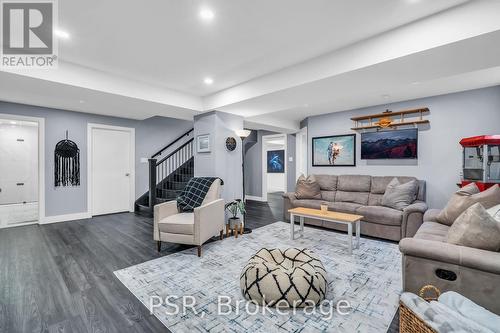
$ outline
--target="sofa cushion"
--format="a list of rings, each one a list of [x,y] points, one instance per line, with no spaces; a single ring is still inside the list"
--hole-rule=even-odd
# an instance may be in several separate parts
[[[356,212],[358,214],[364,216],[363,221],[365,221],[379,224],[400,226],[402,222],[403,212],[399,210],[381,206],[363,206],[358,208]]]
[[[295,192],[297,199],[321,199],[321,195],[319,183],[316,180],[315,176],[311,175],[306,178],[302,174],[297,181],[296,188]]]
[[[337,190],[345,191],[350,192],[370,192],[371,180],[371,176],[365,175],[340,175],[338,177]]]
[[[384,194],[379,194],[369,193],[368,205],[373,206],[380,206],[382,201],[383,195]]]
[[[336,191],[337,187],[337,176],[335,175],[314,175],[318,184],[319,184],[321,190],[326,191]]]
[[[500,203],[500,188],[498,184],[480,193],[479,190],[475,184],[471,183],[454,193],[444,209],[442,211],[437,217],[438,222],[451,226],[461,213],[476,203],[480,203],[487,209],[492,207]]]
[[[450,227],[436,222],[424,222],[420,227],[414,237],[414,238],[421,239],[437,241],[442,242],[446,242],[447,235]]]
[[[320,209],[320,206],[323,201],[322,200],[308,199],[300,199],[292,201],[292,205],[295,207],[302,207],[307,208]]]
[[[336,191],[323,191],[322,189],[321,194],[321,196],[322,200],[332,202],[336,201],[335,200]]]
[[[396,177],[390,176],[372,176],[371,179],[371,193],[376,194],[384,194],[387,187],[391,181],[395,178],[397,178],[400,183],[403,184],[409,182],[417,179],[413,177],[401,176]]]
[[[332,203],[328,203],[328,207],[330,211],[333,211],[347,213],[356,214],[357,209],[363,206],[361,205],[356,203],[344,202],[334,202]]]
[[[450,228],[448,233],[447,240],[448,243],[464,246],[491,251],[500,251],[500,223],[495,220],[486,210],[481,203],[476,203],[463,212],[455,221]]]
[[[367,192],[350,192],[337,190],[335,197],[335,202],[348,202],[357,203],[363,205],[367,205],[368,203],[368,199],[369,193]]]
[[[158,226],[160,232],[177,234],[194,235],[194,213],[181,213],[179,214],[172,215],[163,219],[159,221]]]
[[[397,178],[393,178],[393,180],[388,184],[385,192],[382,199],[382,205],[388,207],[396,209],[402,210],[408,206],[415,201],[416,196],[418,188],[418,184],[417,180],[412,180],[406,183],[401,183]]]

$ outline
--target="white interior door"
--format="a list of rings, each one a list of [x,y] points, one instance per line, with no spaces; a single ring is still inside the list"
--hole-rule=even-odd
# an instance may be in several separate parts
[[[92,155],[91,159],[92,181],[92,215],[98,215],[130,211],[131,203],[133,196],[131,182],[134,181],[132,173],[133,165],[133,159],[131,146],[133,143],[131,131],[102,128],[92,128]]]

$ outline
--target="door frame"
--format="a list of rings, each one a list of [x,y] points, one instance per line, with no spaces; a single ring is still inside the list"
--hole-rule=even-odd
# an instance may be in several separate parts
[[[261,144],[262,156],[262,168],[261,172],[262,178],[262,200],[267,202],[267,156],[266,141],[270,139],[278,139],[283,138],[284,142],[284,162],[285,166],[284,179],[284,185],[285,193],[287,192],[288,168],[287,164],[288,162],[287,134],[272,134],[270,135],[263,135]]]
[[[38,123],[38,210],[39,216],[38,221],[24,223],[20,223],[9,227],[13,227],[18,226],[34,224],[43,224],[45,220],[45,151],[45,118],[40,117],[22,116],[21,115],[5,114],[0,114],[0,118],[11,120],[26,121],[34,122]]]
[[[296,133],[296,160],[295,158],[296,166],[296,170],[295,181],[299,178],[302,173],[307,177],[308,173],[308,166],[307,162],[308,158],[308,142],[307,127],[303,127],[300,131]],[[301,172],[301,164],[305,164],[305,168],[304,172]],[[305,147],[303,150],[303,145]]]
[[[95,129],[101,129],[115,131],[130,132],[130,189],[129,208],[129,212],[134,212],[135,194],[135,128],[108,125],[93,123],[88,123],[87,126],[87,210],[89,215],[93,216],[92,208],[93,198],[93,188],[92,184],[93,176],[93,170],[92,166],[93,158],[93,140],[92,131]]]

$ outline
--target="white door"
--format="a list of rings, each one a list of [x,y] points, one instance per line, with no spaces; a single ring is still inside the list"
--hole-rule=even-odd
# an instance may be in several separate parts
[[[131,200],[133,200],[131,189],[131,184],[134,180],[132,176],[133,162],[133,156],[131,156],[132,134],[129,130],[118,130],[103,128],[92,128],[91,132],[92,138],[91,176],[92,182],[92,215],[98,215],[129,211],[131,210]]]

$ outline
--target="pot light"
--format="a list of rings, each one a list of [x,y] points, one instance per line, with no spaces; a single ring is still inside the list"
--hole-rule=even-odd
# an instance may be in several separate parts
[[[199,16],[202,20],[207,21],[211,21],[214,19],[215,15],[213,11],[211,9],[207,8],[202,8],[199,13]]]
[[[58,37],[62,39],[69,39],[70,37],[69,33],[65,31],[57,29],[55,29],[54,32],[54,34]]]
[[[15,121],[10,121],[10,124],[15,125],[18,123]]]
[[[207,77],[203,80],[206,85],[210,85],[214,83],[212,82],[214,82],[212,78],[208,77]]]

